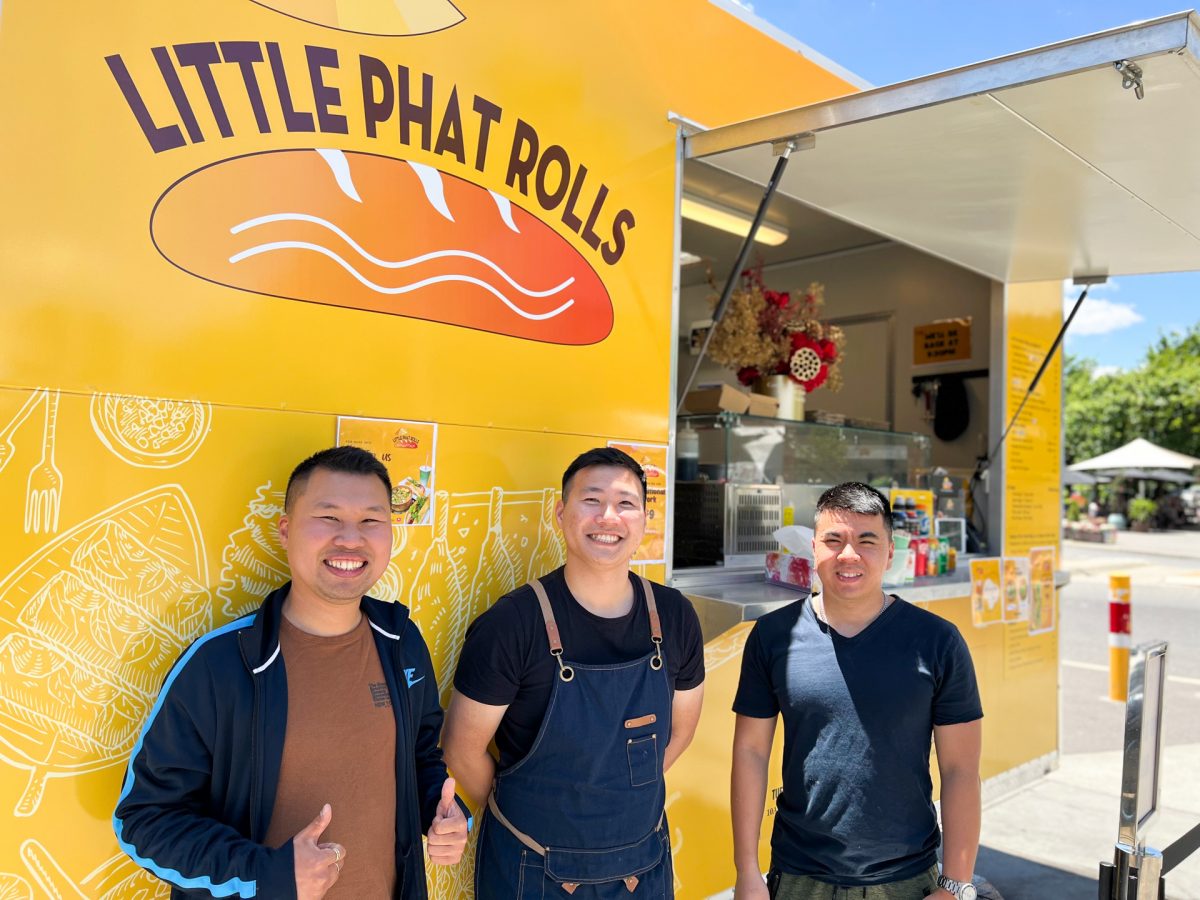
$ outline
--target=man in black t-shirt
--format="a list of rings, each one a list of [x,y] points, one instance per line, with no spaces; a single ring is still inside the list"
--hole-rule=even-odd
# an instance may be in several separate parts
[[[476,805],[487,805],[477,845],[476,890],[479,899],[517,897],[517,885],[543,884],[566,890],[577,900],[625,895],[637,885],[657,896],[673,896],[664,807],[663,773],[690,743],[699,718],[704,680],[702,634],[694,608],[679,592],[634,576],[628,567],[645,531],[645,475],[636,461],[618,449],[600,447],[579,456],[566,471],[556,515],[566,546],[565,566],[502,597],[468,628],[443,736],[446,759],[461,788]],[[500,759],[487,752],[494,737]]]
[[[887,499],[866,484],[846,483],[827,490],[818,501],[813,553],[823,592],[759,618],[747,641],[736,699],[732,804],[738,900],[806,900],[844,895],[876,900],[976,900],[972,877],[980,830],[981,707],[971,657],[955,625],[882,591],[882,579],[894,552]],[[772,831],[770,888],[762,882],[758,860],[758,840],[764,812],[768,762],[778,716],[784,724],[783,786]],[[937,870],[938,827],[929,769],[930,736],[936,745],[941,785],[943,872]]]

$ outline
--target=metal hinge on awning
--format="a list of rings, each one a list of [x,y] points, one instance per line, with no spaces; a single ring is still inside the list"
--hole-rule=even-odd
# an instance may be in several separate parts
[[[1113,64],[1115,69],[1122,75],[1122,87],[1127,90],[1133,89],[1137,100],[1144,100],[1143,72],[1140,66],[1128,60],[1119,60]]]

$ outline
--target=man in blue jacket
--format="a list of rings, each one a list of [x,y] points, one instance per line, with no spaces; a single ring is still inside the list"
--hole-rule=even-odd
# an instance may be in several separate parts
[[[384,572],[391,558],[390,479],[385,467],[368,452],[351,446],[323,450],[298,465],[289,479],[279,536],[288,558],[292,582],[271,593],[255,613],[225,625],[192,644],[169,673],[133,753],[113,821],[118,843],[137,863],[170,884],[175,897],[360,898],[364,897],[427,898],[421,835],[426,833],[432,862],[457,864],[466,842],[467,821],[437,747],[443,718],[428,649],[405,607],[364,596]]]

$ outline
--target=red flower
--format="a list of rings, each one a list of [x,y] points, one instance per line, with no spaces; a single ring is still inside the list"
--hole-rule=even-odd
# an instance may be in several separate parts
[[[761,376],[759,372],[755,367],[743,367],[737,371],[737,377],[740,383],[746,385],[750,385]]]

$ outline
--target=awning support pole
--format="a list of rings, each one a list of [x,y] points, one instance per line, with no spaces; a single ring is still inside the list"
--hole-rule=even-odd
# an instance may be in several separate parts
[[[781,180],[791,154],[799,146],[796,139],[783,143],[781,152],[735,263],[728,276],[719,301],[713,313],[712,324],[707,330],[703,343],[677,401],[676,414],[683,411],[684,401],[694,382],[716,328],[724,315],[734,288],[737,284],[752,248],[757,231],[764,218],[770,202]]]
[[[1008,434],[1015,424],[1053,357],[1093,283],[1104,283],[1106,278],[1097,277],[1093,278],[1076,278],[1076,284],[1083,283],[1084,286],[1025,393],[1016,411],[988,456],[979,461],[968,485],[968,491],[974,496],[974,487],[995,459]]]

